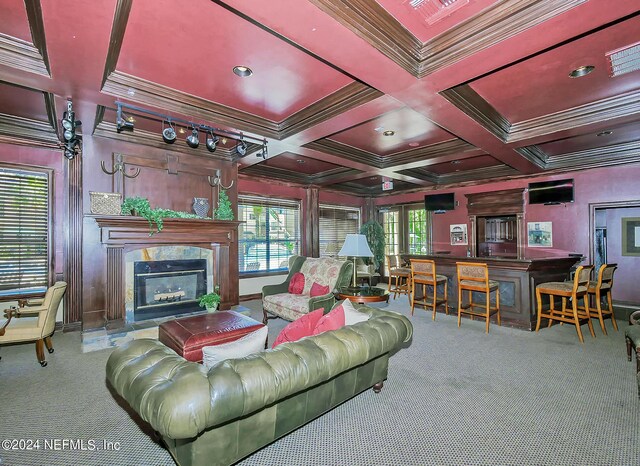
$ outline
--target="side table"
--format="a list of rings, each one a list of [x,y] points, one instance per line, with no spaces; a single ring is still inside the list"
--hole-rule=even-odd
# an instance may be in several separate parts
[[[361,304],[376,302],[388,302],[389,294],[387,290],[382,288],[363,286],[365,287],[344,287],[337,289],[335,295],[338,300],[347,299],[353,302]]]

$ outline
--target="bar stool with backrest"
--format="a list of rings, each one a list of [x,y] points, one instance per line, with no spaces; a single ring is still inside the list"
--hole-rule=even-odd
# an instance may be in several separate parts
[[[576,328],[580,342],[584,342],[580,326],[580,322],[586,320],[591,334],[595,338],[589,312],[588,298],[587,294],[591,271],[593,270],[593,265],[580,266],[576,269],[573,282],[552,282],[542,283],[536,286],[537,312],[538,312],[537,319],[536,332],[539,331],[542,317],[548,319],[548,327],[550,327],[553,321],[565,322],[574,324]],[[542,294],[549,295],[550,305],[548,312],[544,311],[542,305]],[[562,301],[562,309],[555,309],[554,297],[561,297]],[[571,309],[567,309],[567,299],[571,299]],[[581,298],[585,304],[582,307],[577,303]]]
[[[411,285],[410,283],[411,279],[411,269],[403,266],[403,262],[400,255],[387,255],[386,257],[388,266],[389,282],[388,290],[390,294],[393,293],[394,300],[398,294],[407,294],[410,299]]]
[[[435,262],[433,260],[419,259],[410,259],[411,269],[411,281],[412,285],[411,298],[411,314],[413,316],[415,303],[426,307],[428,306],[432,308],[432,320],[435,320],[436,314],[436,307],[441,304],[444,304],[445,311],[448,316],[449,312],[447,301],[447,277],[443,275],[437,275]],[[421,285],[422,291],[422,300],[416,299],[416,285]],[[444,295],[438,299],[437,288],[439,284],[444,284]],[[429,295],[429,288],[433,292]]]
[[[457,262],[458,310],[458,327],[460,327],[462,314],[469,314],[473,320],[474,316],[486,318],[486,333],[489,333],[490,317],[492,314],[496,314],[497,322],[501,326],[500,311],[500,298],[499,283],[489,279],[488,266],[486,263],[463,262]],[[485,293],[485,303],[483,304],[473,302],[473,292]],[[495,306],[491,306],[490,294],[495,290]],[[463,303],[463,291],[467,291],[468,298],[467,303]],[[476,308],[482,308],[482,312],[476,311]]]
[[[588,288],[588,297],[594,296],[596,306],[594,310],[593,306],[589,308],[589,313],[592,318],[598,318],[603,332],[606,336],[607,333],[604,322],[604,318],[610,318],[614,329],[618,331],[617,325],[613,311],[612,302],[612,297],[611,293],[613,284],[613,277],[614,273],[617,268],[617,264],[602,264],[599,269],[596,281],[589,281]],[[607,304],[607,308],[602,310],[602,298],[606,298]]]

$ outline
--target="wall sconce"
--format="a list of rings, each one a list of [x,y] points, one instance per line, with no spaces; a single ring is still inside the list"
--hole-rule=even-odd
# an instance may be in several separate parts
[[[199,135],[198,131],[194,126],[192,130],[192,134],[187,137],[186,139],[187,145],[192,148],[197,148],[199,145]]]
[[[63,128],[64,150],[64,156],[70,160],[74,158],[78,153],[80,141],[76,133],[76,128],[82,124],[80,120],[75,120],[75,114],[72,108],[72,100],[67,100],[67,111],[64,112],[61,122]]]
[[[224,186],[222,183],[220,175],[221,175],[221,172],[218,168],[215,172],[215,177],[208,176],[208,183],[209,183],[211,187],[214,187],[219,186],[218,187],[226,190],[230,189],[233,185],[234,184],[234,180],[233,179],[229,185],[230,186]]]

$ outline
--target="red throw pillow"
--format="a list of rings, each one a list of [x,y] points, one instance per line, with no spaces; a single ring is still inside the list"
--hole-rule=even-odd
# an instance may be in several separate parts
[[[291,294],[295,294],[297,295],[302,294],[304,287],[305,283],[305,279],[304,274],[300,272],[295,272],[291,278],[288,288],[288,292]]]
[[[282,343],[296,341],[303,337],[312,335],[315,327],[318,322],[323,316],[324,308],[320,308],[309,313],[292,322],[285,326],[278,336],[273,344],[272,349]]]
[[[319,284],[316,282],[314,282],[310,290],[310,297],[321,296],[329,293],[329,286],[323,286]]]
[[[327,314],[321,317],[315,327],[313,331],[313,336],[323,332],[331,330],[335,330],[344,326],[345,324],[345,315],[344,310],[342,305],[337,306]]]

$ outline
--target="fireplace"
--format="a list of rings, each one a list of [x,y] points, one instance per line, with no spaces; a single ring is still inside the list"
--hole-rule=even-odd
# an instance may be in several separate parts
[[[133,321],[139,321],[181,314],[201,310],[198,303],[198,298],[207,293],[207,261],[203,259],[184,259],[178,260],[134,261],[133,291],[134,295]]]

